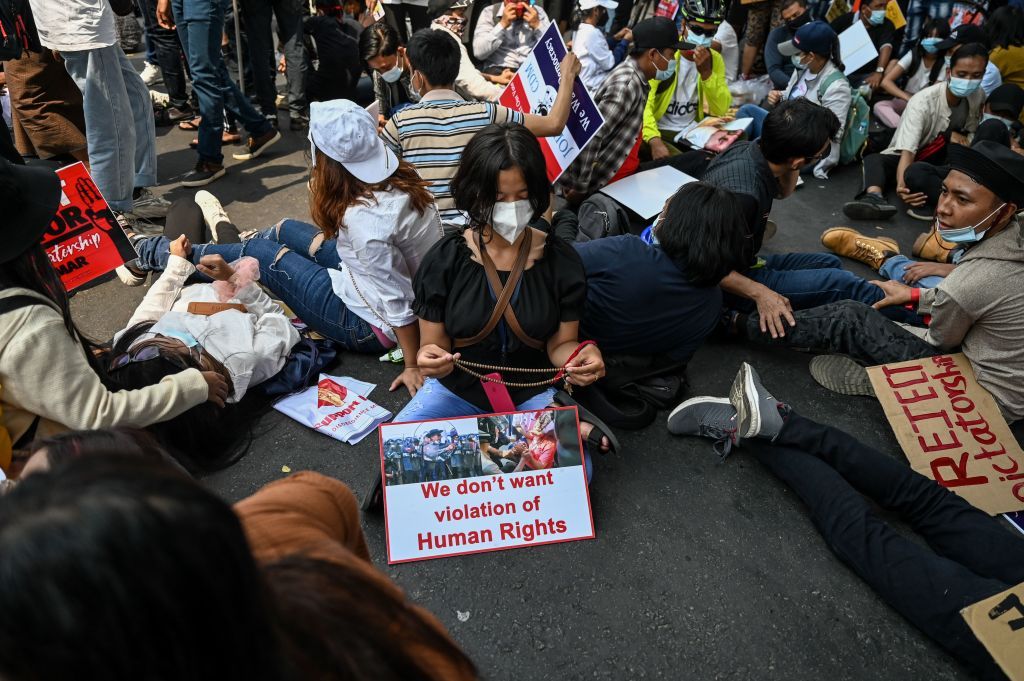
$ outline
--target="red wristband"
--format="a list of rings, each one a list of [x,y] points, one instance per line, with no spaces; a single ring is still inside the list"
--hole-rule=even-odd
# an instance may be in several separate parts
[[[920,289],[915,287],[911,289],[910,294],[910,301],[916,311],[919,306],[921,291]]]

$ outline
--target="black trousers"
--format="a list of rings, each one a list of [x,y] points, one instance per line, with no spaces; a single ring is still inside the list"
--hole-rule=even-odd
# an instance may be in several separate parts
[[[156,17],[157,0],[139,0],[139,5],[142,15],[146,33],[156,53],[157,64],[161,69],[165,87],[167,88],[170,106],[182,109],[191,109],[187,92],[186,66],[180,41],[177,30],[161,28]]]
[[[748,316],[740,331],[747,339],[758,344],[787,347],[823,352],[846,354],[868,365],[905,361],[939,354],[939,350],[916,335],[893,322],[882,313],[861,302],[847,300],[792,312],[796,323],[794,327],[786,327],[786,336],[773,339],[770,334],[760,332],[760,317],[756,312]]]
[[[212,233],[206,224],[202,211],[193,199],[177,199],[171,206],[168,212],[163,236],[173,241],[183,234],[193,245],[213,242]],[[216,226],[219,239],[218,243],[241,243],[237,227],[229,222],[221,221]]]
[[[984,679],[1006,678],[959,614],[961,609],[1024,581],[1024,539],[999,526],[998,521],[912,469],[902,461],[871,448],[846,433],[791,413],[775,441],[745,441],[762,464],[789,485],[808,507],[812,520],[830,549],[896,611]],[[899,534],[873,511],[866,498],[899,515],[929,544],[927,549]]]
[[[406,23],[407,16],[414,32],[429,27],[430,21],[428,17],[426,7],[404,4],[382,4],[385,12],[385,21],[398,31],[403,44],[408,43],[409,33]]]

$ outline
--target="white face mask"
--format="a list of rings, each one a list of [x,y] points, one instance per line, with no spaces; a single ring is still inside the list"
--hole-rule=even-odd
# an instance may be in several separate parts
[[[514,243],[519,236],[526,228],[533,215],[533,208],[528,200],[519,200],[512,202],[499,202],[495,203],[492,210],[491,227],[497,234],[510,243]]]

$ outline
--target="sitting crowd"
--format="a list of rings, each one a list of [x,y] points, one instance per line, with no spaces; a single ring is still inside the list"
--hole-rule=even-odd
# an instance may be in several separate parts
[[[274,225],[235,225],[215,195],[204,190],[171,204],[148,194],[157,172],[151,120],[126,121],[135,152],[113,160],[89,131],[92,172],[138,254],[116,272],[127,286],[151,285],[138,307],[112,339],[96,343],[78,330],[65,287],[40,243],[63,198],[53,166],[0,160],[0,197],[8,213],[7,237],[0,245],[0,426],[0,609],[0,676],[6,679],[113,678],[479,678],[478,670],[438,622],[371,565],[354,494],[340,481],[305,471],[274,482],[230,508],[191,478],[229,466],[243,454],[274,396],[268,391],[303,343],[294,318],[333,350],[403,358],[389,387],[409,393],[396,424],[566,405],[578,408],[587,480],[594,485],[594,455],[623,451],[614,429],[645,426],[622,405],[673,407],[666,424],[672,434],[713,438],[722,458],[744,447],[802,498],[830,548],[904,617],[983,678],[1000,678],[1000,668],[959,617],[960,609],[1024,581],[1024,543],[952,492],[833,427],[815,423],[769,393],[751,365],[743,364],[729,397],[682,397],[686,365],[705,343],[725,340],[810,352],[813,380],[838,394],[874,396],[865,367],[961,351],[1010,424],[1024,417],[1024,168],[1024,11],[1000,7],[983,27],[933,18],[896,29],[882,0],[867,0],[828,23],[806,0],[772,0],[759,4],[682,0],[677,14],[628,22],[630,2],[580,0],[574,10],[513,0],[475,8],[468,0],[382,3],[385,19],[373,23],[360,3],[325,3],[302,25],[317,63],[308,74],[290,62],[306,58],[302,34],[283,40],[293,122],[309,136],[308,222],[283,216]],[[825,183],[837,167],[863,165],[863,187],[841,210],[854,220],[888,219],[899,211],[885,196],[893,189],[912,217],[929,222],[907,258],[892,239],[834,226],[820,236],[827,253],[766,252],[778,226],[769,218],[774,202],[791,198],[804,176]],[[202,186],[225,173],[220,152],[224,109],[251,132],[242,160],[254,159],[281,137],[266,117],[265,63],[255,70],[257,102],[249,101],[205,47],[185,50],[203,119],[196,121],[199,163],[182,184]],[[451,440],[451,474],[417,442],[389,441],[361,509],[380,511],[385,479],[412,482],[524,470],[525,465],[490,436]],[[497,102],[503,88],[552,24],[570,39],[552,104],[544,113],[522,113]],[[591,93],[605,124],[554,183],[541,141],[566,130],[578,81]],[[599,191],[619,179],[667,165],[691,175],[648,220]],[[176,26],[183,46],[210,40],[224,7],[205,17],[188,0],[159,1],[152,25]],[[709,116],[747,120],[744,136],[714,150],[693,145],[685,134]],[[877,55],[847,74],[838,34],[862,21]],[[903,515],[931,548],[900,538],[865,499]],[[76,82],[109,66],[105,48],[66,65]],[[42,11],[39,32],[44,41],[62,38],[54,11]],[[157,235],[133,218],[146,208],[167,220]],[[869,281],[844,268],[842,256],[865,263],[881,277]],[[362,71],[372,83],[372,102],[355,101]],[[87,110],[102,94],[83,82]],[[129,73],[115,89],[138,86]],[[39,645],[60,636],[59,650]]]

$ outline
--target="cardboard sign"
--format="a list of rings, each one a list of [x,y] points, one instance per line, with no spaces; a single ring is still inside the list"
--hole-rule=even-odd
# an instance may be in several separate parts
[[[371,14],[374,21],[378,22],[384,18],[386,14],[381,0],[373,0],[371,3]]]
[[[502,105],[519,112],[546,115],[554,104],[561,80],[560,64],[567,51],[557,25],[552,22],[497,101]],[[545,156],[549,181],[554,182],[587,145],[604,123],[604,119],[582,81],[576,79],[573,89],[567,125],[560,135],[540,139],[541,148]]]
[[[387,424],[379,428],[388,556],[389,564],[594,538],[594,534],[577,411],[574,407],[440,420]]]
[[[644,218],[649,219],[661,212],[666,201],[684,185],[698,180],[668,165],[630,175],[604,187],[599,191],[612,198]]]
[[[53,266],[57,270],[66,289],[70,291],[109,272],[138,255],[83,164],[79,162],[56,171],[62,186],[62,195],[59,208],[41,242]]]
[[[963,497],[974,506],[992,515],[1024,509],[1024,456],[991,395],[978,384],[968,359],[961,353],[868,368],[868,373],[876,394],[903,450],[913,469]]]
[[[963,609],[961,614],[975,635],[988,651],[1011,681],[1024,681],[1024,584],[1020,584],[1003,592]]]
[[[845,67],[844,73],[848,75],[856,71],[877,57],[878,53],[862,21],[856,19],[851,26],[839,34],[841,58]]]

